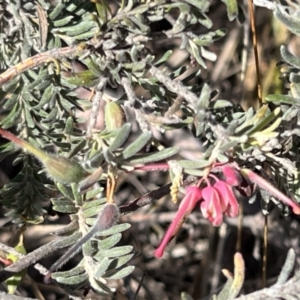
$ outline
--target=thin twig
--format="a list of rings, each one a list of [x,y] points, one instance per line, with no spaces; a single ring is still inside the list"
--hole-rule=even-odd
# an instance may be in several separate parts
[[[136,105],[137,99],[133,89],[132,88],[131,83],[127,77],[122,77],[121,82],[123,86],[128,99],[125,103],[125,105],[127,105],[131,107],[135,107]]]
[[[250,17],[250,21],[252,34],[253,46],[254,53],[255,59],[256,68],[257,80],[257,93],[259,104],[264,103],[263,99],[262,98],[262,88],[260,74],[259,60],[258,56],[257,43],[257,38],[255,22],[254,13],[254,9],[252,0],[248,0],[249,13]]]
[[[55,61],[55,59],[59,59],[68,57],[73,57],[81,55],[89,51],[86,44],[81,44],[77,45],[74,45],[67,47],[52,50],[44,52],[28,58],[0,74],[0,87],[17,76],[28,70],[32,68],[48,62]]]
[[[170,193],[170,188],[172,184],[171,183],[166,185],[148,193],[140,197],[139,197],[127,204],[125,204],[119,207],[120,213],[127,213],[135,211],[140,208],[147,205],[151,204],[156,201]],[[183,185],[185,187],[192,184],[192,183],[196,182],[196,177],[192,176],[190,176],[184,180]]]
[[[183,97],[179,96],[174,100],[174,101],[171,106],[170,106],[165,114],[166,119],[167,118],[170,118],[179,110],[183,100]]]
[[[102,92],[107,82],[107,78],[101,78],[95,89],[95,94],[93,98],[91,112],[90,110],[89,123],[87,130],[87,136],[90,137],[95,126],[97,122],[97,118],[99,114],[100,107],[100,103],[102,99],[103,92]]]
[[[26,257],[27,256],[19,252],[13,248],[6,245],[2,243],[0,243],[0,249],[19,258],[21,258],[21,259]],[[47,274],[48,270],[42,265],[38,263],[34,265],[34,268],[40,272],[40,274],[44,275]]]
[[[149,72],[154,76],[162,83],[172,92],[175,93],[181,97],[182,97],[188,102],[192,105],[192,107],[196,113],[199,111],[198,104],[198,97],[186,87],[179,81],[175,81],[170,78],[169,76],[165,75],[162,71],[157,68],[153,66],[151,66]]]
[[[268,246],[268,215],[265,215],[264,218],[264,222],[263,241],[263,250],[262,269],[262,287],[263,289],[266,285],[267,268],[267,264]]]
[[[54,240],[44,245],[23,257],[20,260],[13,264],[0,271],[0,282],[3,282],[14,274],[19,272],[35,263],[37,261],[43,258],[60,249],[68,246],[78,239],[82,235],[77,232],[70,236]],[[48,270],[44,273],[45,268],[42,272],[43,276],[48,273]]]

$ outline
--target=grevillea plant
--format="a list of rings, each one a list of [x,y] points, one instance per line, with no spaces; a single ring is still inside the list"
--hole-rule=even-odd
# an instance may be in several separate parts
[[[274,201],[281,211],[300,215],[300,188],[298,163],[295,159],[299,146],[299,129],[290,125],[299,123],[299,59],[282,47],[281,52],[285,65],[281,71],[289,78],[290,88],[289,95],[269,95],[263,105],[244,111],[240,105],[217,97],[218,91],[212,89],[200,72],[217,59],[217,55],[209,50],[210,46],[226,35],[226,28],[212,29],[213,23],[209,15],[212,1],[175,0],[133,1],[85,1],[77,0],[38,1],[4,0],[0,5],[0,99],[1,107],[0,134],[3,138],[0,155],[0,160],[20,167],[0,189],[0,200],[11,222],[18,225],[21,237],[27,228],[47,221],[50,209],[56,213],[69,215],[71,223],[54,233],[60,237],[26,255],[6,248],[19,258],[6,264],[6,268],[0,272],[0,279],[5,282],[12,274],[18,274],[42,258],[61,248],[70,247],[48,270],[38,266],[47,283],[54,281],[75,291],[90,288],[99,295],[113,292],[112,282],[129,276],[135,268],[129,263],[138,250],[122,241],[122,233],[129,229],[130,224],[122,222],[122,216],[150,204],[168,194],[176,203],[179,194],[183,195],[175,216],[160,245],[150,254],[158,258],[162,257],[170,240],[175,236],[188,216],[196,209],[214,226],[220,226],[226,218],[238,217],[241,199],[256,199],[264,190],[262,202]],[[167,170],[171,176],[168,184],[135,199],[127,199],[126,203],[118,203],[120,176],[134,176],[142,171],[148,174]],[[181,158],[181,148],[158,139],[154,133],[158,131],[163,135],[179,129],[188,132],[199,145],[200,159]],[[153,52],[154,42],[164,46],[175,39],[191,58],[191,64],[197,66],[196,71],[187,72],[187,67],[167,68],[173,51],[164,47]],[[293,32],[299,34],[298,16],[299,8],[295,3],[297,12],[293,13],[289,7],[274,3],[271,7],[275,16]],[[239,253],[235,255],[235,265],[238,273],[223,294],[232,298],[239,293],[243,280],[243,262]],[[243,11],[236,0],[224,1],[229,21],[243,21]],[[81,250],[82,257],[69,270],[60,270],[63,265]],[[23,248],[22,237],[17,246]]]
[[[174,237],[186,218],[198,204],[204,218],[206,218],[215,226],[220,226],[223,221],[223,214],[229,217],[236,217],[239,212],[239,204],[233,189],[240,191],[242,195],[246,186],[253,188],[253,182],[261,188],[269,192],[270,195],[280,200],[286,205],[292,208],[293,212],[298,215],[300,214],[300,206],[277,189],[259,175],[248,169],[239,170],[229,165],[223,165],[216,168],[220,168],[224,179],[220,178],[213,174],[214,167],[209,171],[208,175],[202,177],[196,186],[190,186],[186,188],[185,195],[179,206],[178,211],[162,242],[155,252],[156,257],[161,257],[168,242]]]

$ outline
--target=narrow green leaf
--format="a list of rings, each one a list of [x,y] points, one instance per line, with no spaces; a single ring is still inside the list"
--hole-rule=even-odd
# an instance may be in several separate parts
[[[229,158],[225,155],[221,153],[218,153],[217,158],[217,160],[221,163],[227,163],[229,160]]]
[[[16,76],[16,77],[12,79],[2,86],[2,90],[5,92],[14,92],[18,86],[19,85],[20,77],[21,76]]]
[[[78,35],[81,34],[92,31],[92,28],[95,27],[95,22],[90,20],[85,20],[85,21],[71,26],[61,27],[57,29],[53,29],[52,31],[55,35],[56,31],[58,31],[64,33],[69,36],[73,37]]]
[[[197,0],[186,0],[184,1],[194,6],[198,9],[203,12],[207,11],[210,4],[209,1]]]
[[[56,185],[60,192],[67,198],[71,200],[73,200],[74,196],[71,188],[58,182],[57,181]]]
[[[31,115],[30,111],[27,106],[28,105],[24,105],[24,109],[26,122],[27,126],[32,129],[35,128],[35,123]]]
[[[17,103],[20,91],[19,89],[17,92],[17,93],[12,94],[9,98],[10,99],[7,99],[3,106],[4,109],[7,110],[11,110],[13,106]]]
[[[116,245],[121,239],[122,238],[122,234],[120,233],[118,233],[113,235],[109,237],[108,237],[103,240],[97,240],[98,249],[101,251],[107,249],[109,249]]]
[[[197,21],[204,26],[209,29],[210,28],[212,27],[213,23],[207,15],[198,11],[195,10],[194,13],[197,18]]]
[[[113,235],[124,231],[130,228],[132,226],[128,223],[122,223],[124,224],[119,224],[112,227],[111,228],[104,231],[99,232],[94,236],[102,236]]]
[[[105,257],[99,262],[101,263],[97,264],[97,269],[94,275],[95,278],[99,278],[103,276],[109,267],[111,263],[114,260],[112,259],[107,258],[109,257]]]
[[[215,101],[210,102],[210,108],[217,109],[221,109],[231,107],[233,106],[233,103],[227,100],[224,100],[220,99]]]
[[[294,106],[291,107],[286,111],[285,112],[283,116],[282,115],[282,120],[286,121],[290,121],[295,117],[297,116],[298,112],[298,108]]]
[[[84,149],[87,143],[87,140],[85,139],[83,139],[73,148],[72,149],[68,154],[68,158],[71,158],[77,154]],[[78,120],[77,121],[78,123]]]
[[[257,132],[265,128],[268,124],[276,119],[278,119],[277,118],[281,112],[281,111],[280,107],[276,107],[275,110],[270,113],[257,123],[248,133],[250,135],[255,132]]]
[[[184,172],[187,174],[195,176],[202,176],[204,175],[204,171],[203,170],[195,169],[184,169]]]
[[[32,107],[37,110],[41,108],[51,100],[55,95],[54,89],[52,84],[45,89],[39,102],[36,106]]]
[[[151,154],[146,155],[146,154],[133,157],[129,162],[132,164],[142,164],[160,161],[167,159],[178,153],[179,149],[180,148],[174,147],[170,148],[167,148],[161,151]]]
[[[131,252],[133,248],[133,246],[120,246],[109,249],[105,249],[107,250],[102,249],[94,256],[98,258],[102,257],[106,257],[110,258],[119,257],[123,255],[125,255]]]
[[[102,193],[104,189],[103,187],[99,187],[101,188],[93,189],[87,192],[85,198],[86,196],[86,200],[89,200],[97,196],[101,193]],[[107,198],[104,198],[99,201],[104,201],[99,203],[101,204],[105,203],[106,199]],[[89,202],[84,202],[86,203],[90,203],[91,201]],[[94,201],[98,201],[100,200],[96,200]],[[85,205],[84,203],[83,206]]]
[[[210,165],[209,161],[205,160],[199,160],[195,161],[187,160],[181,160],[177,161],[177,163],[178,165],[185,169],[195,169],[204,168]]]
[[[96,75],[100,76],[102,73],[101,69],[100,69],[98,64],[94,61],[92,56],[89,56],[82,61],[86,66],[87,66],[90,71],[91,71]]]
[[[96,279],[91,281],[90,282],[90,283],[92,287],[95,291],[101,295],[103,295],[104,293],[104,295],[112,292],[110,288],[105,285],[102,281]]]
[[[67,25],[69,23],[70,23],[71,20],[74,19],[74,16],[67,16],[61,19],[57,20],[56,19],[53,23],[54,27],[59,27]]]
[[[121,279],[127,276],[132,273],[135,267],[133,266],[128,266],[118,271],[115,271],[114,274],[111,275],[107,274],[106,273],[105,278],[113,279],[117,280],[115,279]]]
[[[266,101],[271,102],[278,105],[279,104],[286,104],[291,105],[300,106],[300,101],[297,99],[291,96],[279,94],[271,94],[265,97],[265,99]]]
[[[157,67],[164,63],[169,59],[173,52],[172,50],[168,50],[168,51],[164,53],[164,54],[158,61],[153,64]]]
[[[143,21],[142,19],[142,15],[140,15],[140,18],[134,17],[136,16],[131,16],[130,19],[135,25],[137,25],[143,34],[148,34],[146,33],[150,32],[150,27],[145,23],[141,22]]]
[[[74,121],[73,117],[71,116],[69,116],[66,121],[65,126],[64,133],[68,135],[71,135],[73,133]]]
[[[52,111],[49,114],[43,121],[42,119],[42,123],[50,123],[57,119],[58,117],[58,108],[56,107],[54,107]]]
[[[275,5],[274,16],[280,21],[286,25],[291,32],[299,36],[300,34],[300,29],[299,14],[292,14],[294,15],[289,14],[286,12],[281,4],[277,5]]]
[[[81,262],[78,265],[70,270],[66,271],[61,271],[52,273],[51,277],[55,279],[58,277],[68,277],[78,275],[86,272],[84,267]]]
[[[13,108],[7,116],[0,122],[1,126],[5,129],[9,128],[15,125],[19,119],[22,113],[22,109],[20,107],[18,101]]]
[[[122,152],[122,157],[125,159],[131,157],[137,153],[148,143],[152,136],[151,132],[149,131],[145,131],[147,132],[144,132],[132,143]]]
[[[102,206],[98,206],[96,207],[92,207],[85,209],[82,213],[82,215],[84,219],[93,217],[98,215],[98,213],[102,210]]]
[[[186,47],[186,48],[190,53],[195,58],[199,65],[206,69],[207,67],[203,59],[202,59],[200,51],[199,46],[198,46],[191,40],[189,40],[189,46]]]
[[[122,266],[130,261],[135,254],[136,253],[129,253],[129,254],[121,256],[122,257],[117,258],[117,264],[115,268],[118,269],[122,267]]]
[[[119,129],[117,134],[112,143],[109,147],[109,149],[112,153],[113,152],[119,148],[119,147],[123,145],[123,144],[127,139],[131,131],[131,124],[129,123],[127,123],[123,125],[122,128]]]
[[[99,151],[99,152],[92,156],[92,158],[90,158],[87,162],[88,167],[92,168],[96,168],[100,166],[104,160],[104,156],[103,151]]]
[[[54,210],[61,213],[76,213],[77,211],[77,210],[74,205],[60,204],[56,204],[58,205],[53,205],[53,210]]]
[[[214,53],[208,50],[203,47],[199,48],[201,49],[200,51],[203,58],[204,58],[211,61],[216,61],[217,57],[218,56]]]
[[[96,207],[100,206],[105,203],[106,203],[106,198],[102,198],[100,199],[89,201],[84,202],[81,208],[82,208],[83,212],[84,211],[92,207]]]
[[[44,89],[40,89],[39,86],[40,84],[44,83],[48,84],[45,86],[49,87],[51,85],[50,76],[47,70],[41,70],[37,76],[34,81],[24,87],[25,89],[25,91],[33,91],[34,87],[35,88],[40,91],[46,90]]]
[[[62,75],[67,82],[73,85],[80,86],[89,87],[93,87],[99,80],[99,76],[94,74],[92,71],[88,70],[80,72],[63,72]]]
[[[61,3],[59,3],[55,6],[54,7],[52,11],[49,15],[49,17],[51,20],[55,20],[60,14],[64,9],[65,8],[65,4]]]
[[[227,7],[227,13],[229,21],[232,21],[237,17],[238,13],[238,5],[236,0],[221,0]]]
[[[82,285],[86,283],[88,279],[88,274],[84,273],[79,275],[67,277],[57,277],[55,278],[58,283],[69,285],[77,285],[82,284]]]
[[[197,109],[201,109],[202,110],[206,108],[208,108],[209,104],[211,90],[208,84],[205,83],[202,88],[201,92],[197,105]]]
[[[285,61],[286,62],[299,69],[300,69],[300,58],[293,55],[287,50],[286,46],[282,45],[280,48],[280,52],[282,57]]]

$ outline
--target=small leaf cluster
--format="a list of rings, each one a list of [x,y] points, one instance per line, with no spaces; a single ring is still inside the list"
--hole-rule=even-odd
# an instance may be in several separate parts
[[[160,151],[149,154],[139,154],[138,152],[148,145],[152,137],[151,131],[145,131],[134,140],[131,144],[124,148],[120,148],[128,138],[131,131],[131,124],[126,122],[120,129],[116,129],[110,132],[102,131],[95,139],[95,143],[91,146],[98,151],[91,151],[89,159],[86,163],[90,167],[95,168],[105,164],[112,165],[124,170],[131,170],[134,165],[151,163],[164,160],[176,154],[179,149],[175,147],[171,147]],[[102,146],[106,144],[108,146]]]
[[[94,289],[101,294],[106,294],[111,291],[106,281],[114,279],[120,279],[128,275],[133,271],[134,267],[126,265],[134,255],[133,246],[127,245],[116,246],[120,241],[122,236],[122,232],[129,228],[131,224],[125,223],[115,225],[104,231],[98,233],[90,240],[84,244],[82,250],[83,258],[75,267],[67,271],[54,272],[51,277],[61,284],[70,285],[74,288],[78,289],[89,282]],[[85,234],[95,222],[104,205],[106,202],[106,198],[101,197],[104,188],[93,189],[82,196],[72,193],[78,189],[73,189],[60,184],[56,184],[62,193],[62,197],[51,199],[54,209],[59,212],[70,213],[73,220],[77,220],[77,231]],[[67,225],[66,230],[61,229],[64,235],[74,232],[74,225],[70,229]],[[74,236],[73,242],[68,246],[71,246],[77,242],[79,236]],[[76,199],[77,205],[75,204],[74,199]],[[81,202],[80,208],[77,206]],[[76,255],[76,252],[71,254]]]
[[[271,94],[266,97],[266,101],[280,107],[282,112],[282,121],[279,140],[280,139],[281,146],[275,145],[277,148],[277,162],[281,165],[285,165],[284,169],[273,166],[274,173],[277,174],[278,182],[281,182],[281,178],[285,178],[285,189],[289,191],[294,195],[298,202],[300,201],[299,178],[299,162],[295,159],[299,152],[299,139],[300,133],[299,128],[299,115],[300,83],[299,77],[300,71],[300,61],[298,57],[289,52],[286,46],[282,45],[280,48],[280,53],[283,60],[277,64],[280,69],[282,78],[285,82],[287,89],[287,94]],[[299,26],[298,17],[300,9],[298,4],[292,7],[279,3],[274,6],[274,16],[288,28],[290,32],[291,32],[298,36],[300,33],[298,28]]]

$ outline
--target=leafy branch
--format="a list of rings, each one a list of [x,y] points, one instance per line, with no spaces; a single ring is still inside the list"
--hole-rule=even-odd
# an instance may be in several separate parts
[[[216,227],[223,221],[223,215],[234,218],[238,213],[239,205],[234,192],[247,198],[262,196],[265,204],[271,200],[283,211],[292,207],[294,214],[299,214],[299,179],[298,162],[294,160],[298,152],[299,122],[299,59],[282,46],[281,54],[286,64],[282,71],[289,80],[289,95],[270,95],[265,99],[271,104],[244,111],[239,105],[217,97],[218,91],[212,89],[207,82],[196,80],[207,66],[207,61],[216,61],[217,55],[207,49],[226,34],[226,29],[212,29],[213,23],[208,14],[211,1],[170,1],[166,0],[148,1],[57,1],[56,5],[42,0],[35,3],[19,0],[5,1],[1,4],[0,65],[0,104],[3,109],[0,121],[0,135],[12,142],[1,146],[0,160],[5,160],[14,155],[13,165],[21,164],[21,171],[0,190],[0,201],[8,211],[6,215],[24,231],[31,224],[41,223],[47,218],[48,208],[52,204],[53,211],[70,215],[72,225],[59,234],[65,236],[41,247],[1,271],[1,279],[5,281],[11,272],[19,272],[56,249],[71,246],[70,250],[50,268],[50,276],[61,284],[73,286],[78,289],[88,284],[101,295],[111,292],[108,281],[123,278],[133,272],[133,267],[127,264],[135,254],[132,245],[119,245],[123,231],[129,228],[128,224],[114,224],[122,213],[133,212],[143,206],[151,204],[169,193],[175,203],[180,191],[185,195],[159,254],[162,255],[164,248],[199,201],[202,214]],[[171,182],[132,201],[120,205],[115,202],[119,175],[138,172],[169,171]],[[202,146],[200,159],[182,159],[178,147],[165,145],[154,137],[155,129],[163,133],[180,128],[188,131]],[[173,70],[167,68],[172,50],[152,52],[151,44],[157,42],[166,43],[174,39],[180,39],[180,49],[185,49],[199,70],[186,74],[186,66]],[[298,34],[298,18],[288,6],[277,4],[272,7],[275,16],[285,24],[291,32]],[[243,13],[236,1],[222,1],[226,4],[228,20],[242,19]],[[56,272],[66,261],[82,248],[83,257],[72,270]],[[95,128],[103,105],[104,128]],[[163,20],[167,22],[167,30],[154,30]],[[116,100],[109,92],[113,89],[122,91]],[[81,99],[81,90],[89,91],[89,99]],[[35,156],[43,165],[43,170],[31,155]],[[144,97],[137,94],[137,89],[142,90]],[[137,135],[134,124],[141,130]],[[240,292],[236,287],[234,297]]]

